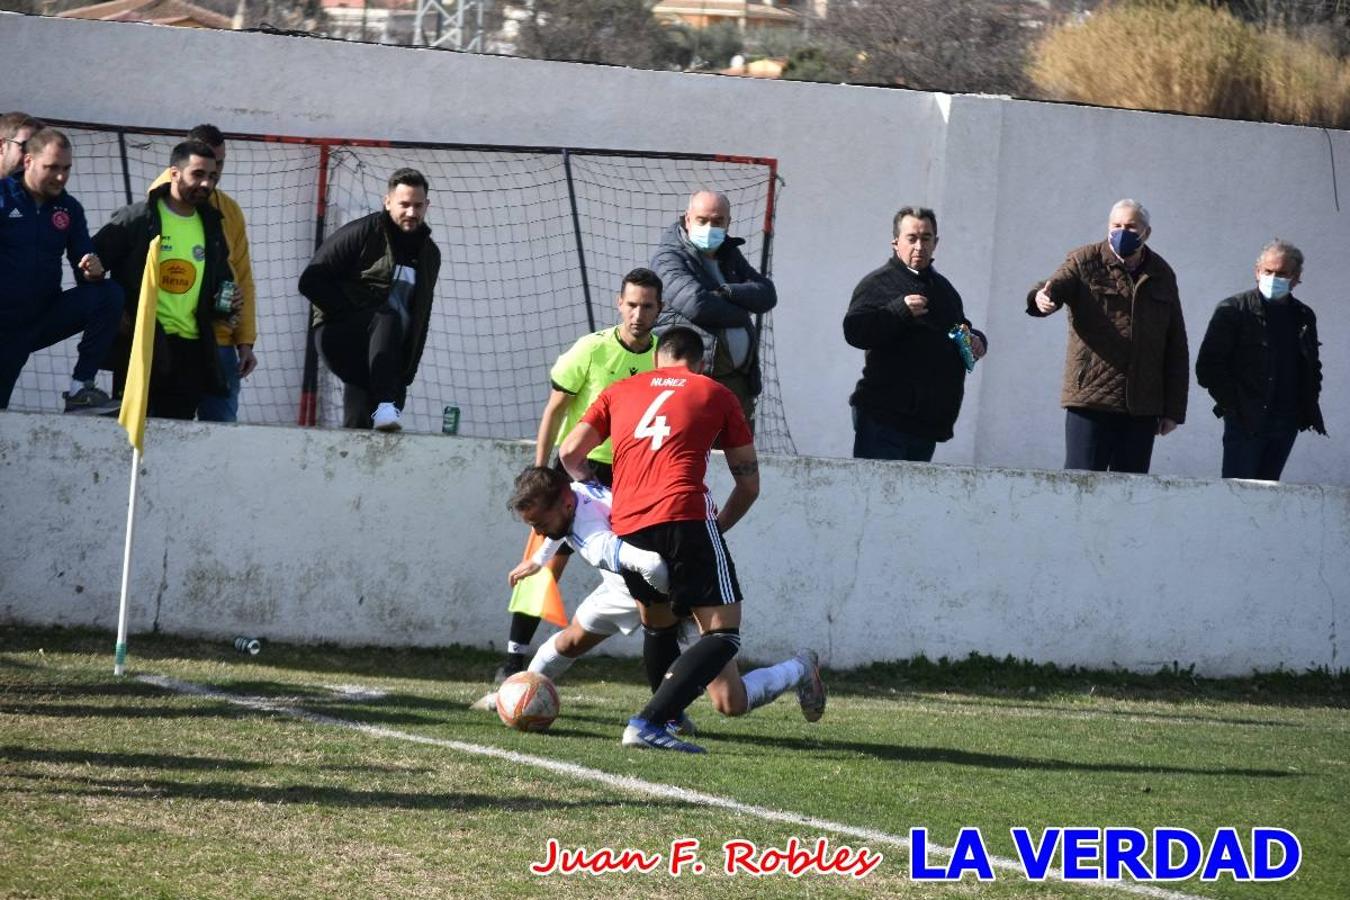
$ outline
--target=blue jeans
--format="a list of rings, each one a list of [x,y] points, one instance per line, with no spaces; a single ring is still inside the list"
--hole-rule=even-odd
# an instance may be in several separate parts
[[[122,312],[123,292],[116,282],[105,280],[82,284],[55,295],[37,305],[38,314],[32,318],[27,306],[12,310],[0,310],[0,409],[7,408],[15,384],[31,353],[53,345],[83,331],[77,350],[78,355],[72,378],[85,383],[94,380],[98,367],[116,338]]]
[[[1297,418],[1271,415],[1254,434],[1247,433],[1233,416],[1227,416],[1224,420],[1222,478],[1242,478],[1278,481],[1298,433]]]
[[[935,453],[936,441],[911,435],[877,421],[865,411],[856,407],[852,409],[855,432],[853,458],[929,462]]]
[[[197,416],[200,421],[221,422],[237,422],[240,387],[239,359],[236,347],[232,346],[217,346],[220,369],[229,393],[225,396],[203,393],[197,409]]]

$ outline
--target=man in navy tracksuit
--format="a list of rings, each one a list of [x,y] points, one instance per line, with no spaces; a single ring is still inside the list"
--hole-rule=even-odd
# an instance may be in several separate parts
[[[83,332],[69,391],[63,393],[66,412],[116,413],[118,404],[93,384],[97,368],[118,333],[123,296],[120,286],[105,280],[103,266],[94,252],[82,206],[64,190],[72,164],[71,143],[62,132],[44,127],[26,141],[22,170],[0,181],[0,409],[7,408],[15,384],[31,353]],[[62,292],[61,286],[63,253],[74,271],[76,286]]]

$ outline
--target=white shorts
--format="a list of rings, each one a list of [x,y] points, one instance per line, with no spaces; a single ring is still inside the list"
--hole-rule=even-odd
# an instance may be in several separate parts
[[[641,624],[639,611],[636,603],[627,591],[603,581],[599,586],[588,595],[577,608],[573,618],[585,631],[609,637],[620,632],[625,635],[633,633]]]

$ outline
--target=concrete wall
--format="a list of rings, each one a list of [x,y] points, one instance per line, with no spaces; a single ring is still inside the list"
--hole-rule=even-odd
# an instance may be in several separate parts
[[[939,462],[1056,468],[1062,463],[1062,413],[1057,406],[1066,319],[1033,320],[1022,313],[1026,287],[1051,272],[1071,247],[1102,237],[1109,206],[1122,195],[1136,197],[1154,212],[1153,245],[1179,273],[1193,356],[1216,301],[1251,285],[1252,263],[1262,243],[1277,234],[1302,246],[1309,260],[1299,294],[1319,311],[1326,361],[1323,405],[1332,439],[1301,436],[1285,474],[1293,481],[1350,484],[1350,455],[1345,448],[1350,356],[1336,351],[1350,343],[1344,287],[1350,280],[1350,133],[964,96],[640,71],[282,37],[0,15],[0,54],[16,58],[42,54],[62,59],[62,78],[6,79],[0,86],[0,104],[61,118],[178,127],[209,119],[227,130],[307,135],[732,153],[778,157],[788,185],[781,198],[774,266],[781,299],[775,318],[779,367],[787,413],[799,450],[815,456],[848,456],[852,441],[846,401],[861,368],[861,354],[843,343],[840,322],[854,283],[887,257],[891,213],[904,202],[924,203],[939,210],[942,240],[936,262],[963,293],[972,319],[991,334],[992,353],[973,376],[956,438],[937,452]],[[1203,392],[1193,387],[1187,425],[1158,444],[1153,471],[1207,478],[1218,472],[1221,429]]]
[[[1350,488],[772,457],[764,460],[762,500],[728,537],[746,597],[746,656],[768,660],[812,644],[832,666],[846,667],[922,653],[960,657],[972,651],[1068,664],[1150,670],[1175,662],[1209,675],[1240,675],[1258,669],[1346,666],[1345,620],[1350,604]],[[505,574],[519,558],[524,530],[503,509],[511,480],[532,454],[530,445],[428,435],[379,435],[257,426],[227,426],[151,421],[140,488],[131,597],[131,628],[227,638],[242,631],[275,640],[393,645],[502,644],[507,620]],[[108,420],[12,412],[0,415],[0,621],[115,626],[131,454],[122,431]],[[575,563],[564,576],[563,593],[574,605],[598,578]],[[731,485],[718,456],[713,459],[713,491],[720,502]],[[638,640],[608,644],[612,652],[641,652]]]

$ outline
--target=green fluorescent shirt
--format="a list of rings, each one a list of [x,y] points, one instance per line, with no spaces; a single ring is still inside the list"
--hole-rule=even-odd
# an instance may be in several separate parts
[[[189,217],[178,216],[161,200],[159,204],[161,227],[158,304],[156,310],[156,317],[166,333],[192,339],[200,335],[195,315],[204,271],[205,249],[204,229],[200,215],[196,213]]]
[[[612,383],[655,368],[656,335],[652,334],[650,347],[643,353],[632,353],[620,342],[617,327],[583,336],[557,359],[550,372],[550,379],[554,387],[572,395],[557,435],[557,445],[561,443],[597,396]],[[612,465],[612,443],[607,439],[588,454],[590,460]]]

